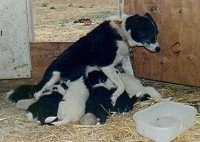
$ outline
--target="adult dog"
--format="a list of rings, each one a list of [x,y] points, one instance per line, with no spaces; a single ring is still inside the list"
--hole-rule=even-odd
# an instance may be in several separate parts
[[[158,32],[157,27],[154,21],[150,15],[147,13],[143,16],[136,15],[132,16],[127,16],[122,19],[118,19],[106,20],[85,36],[81,38],[72,45],[66,49],[63,53],[54,60],[47,69],[42,79],[37,86],[37,90],[34,95],[36,99],[39,99],[40,97],[47,88],[58,82],[61,78],[65,78],[71,81],[76,80],[85,74],[86,68],[89,66],[94,66],[99,68],[117,87],[111,98],[113,105],[114,105],[117,99],[124,91],[124,85],[122,81],[117,74],[115,70],[114,66],[120,63],[122,64],[122,67],[127,74],[133,75],[133,71],[130,60],[129,53],[129,46],[145,46],[149,51],[154,52],[159,52],[160,50],[158,43],[156,39]]]

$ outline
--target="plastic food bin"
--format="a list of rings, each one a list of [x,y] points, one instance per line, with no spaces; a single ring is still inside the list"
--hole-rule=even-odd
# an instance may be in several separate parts
[[[180,134],[184,132],[193,126],[195,118],[196,113],[197,115],[197,110],[193,107],[182,103],[178,103],[170,101],[165,101],[167,102],[161,102],[151,106],[134,114],[133,117],[136,127],[136,131],[143,136],[147,137],[157,142],[168,142],[174,139]]]

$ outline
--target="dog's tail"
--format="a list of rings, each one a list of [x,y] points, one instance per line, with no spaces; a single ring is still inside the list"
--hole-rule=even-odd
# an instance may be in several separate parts
[[[34,94],[37,90],[37,85],[23,85],[21,86],[20,86],[17,88],[8,92],[6,96],[6,98],[10,101],[14,103],[17,103],[19,100],[28,99],[34,98]]]

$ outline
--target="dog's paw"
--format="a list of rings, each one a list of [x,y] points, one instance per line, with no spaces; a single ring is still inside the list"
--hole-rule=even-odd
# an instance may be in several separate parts
[[[135,96],[138,98],[143,96],[144,94],[142,92],[138,92],[138,94],[137,92]]]
[[[34,94],[34,98],[37,100],[39,100],[39,99],[41,95],[41,94],[42,93],[38,92]]]
[[[145,87],[145,91],[146,89],[145,93],[149,95],[151,98],[156,99],[160,99],[161,97],[161,95],[155,88],[151,87]]]

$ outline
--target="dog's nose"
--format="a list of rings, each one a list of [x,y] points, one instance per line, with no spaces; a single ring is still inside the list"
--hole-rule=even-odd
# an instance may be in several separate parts
[[[155,50],[156,52],[160,52],[160,47],[156,47]]]

